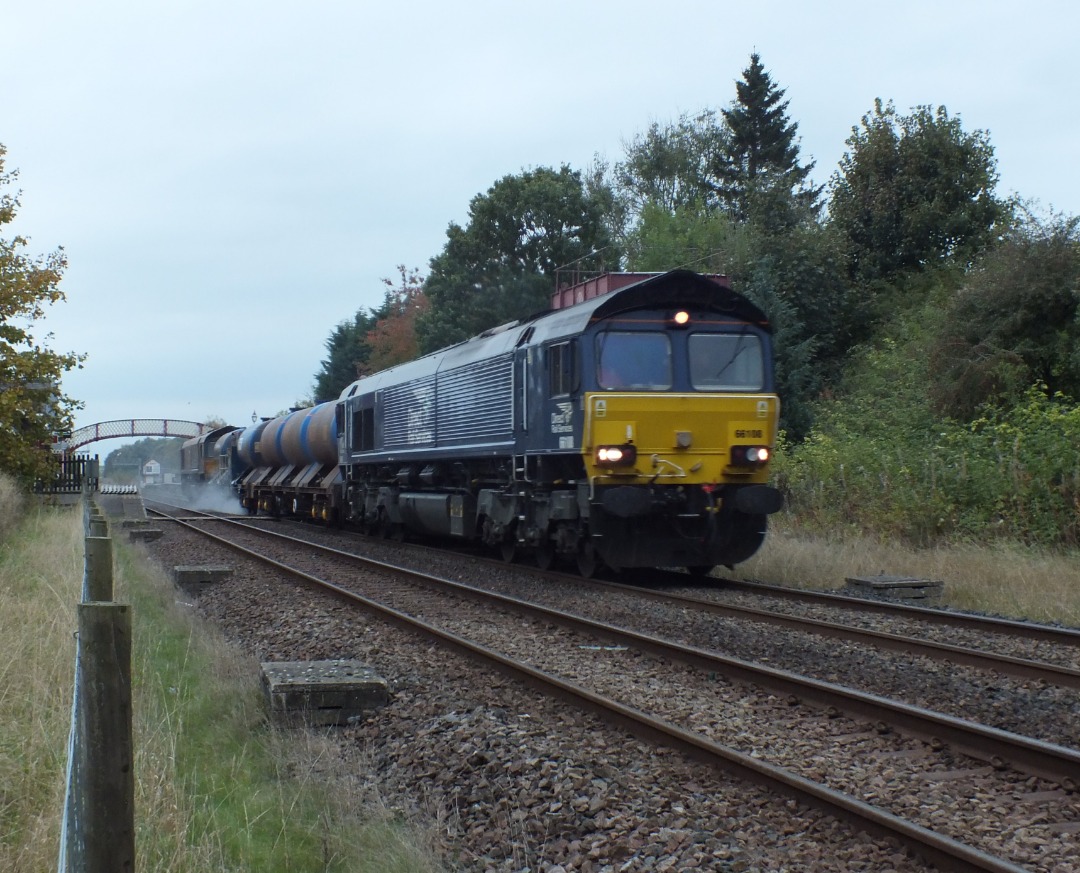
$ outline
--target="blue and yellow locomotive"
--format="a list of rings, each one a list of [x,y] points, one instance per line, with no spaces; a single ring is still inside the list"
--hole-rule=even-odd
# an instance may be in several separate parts
[[[781,508],[780,492],[766,484],[780,405],[774,389],[770,330],[766,315],[719,278],[680,270],[656,275],[609,275],[555,294],[553,311],[494,329],[468,341],[354,382],[335,405],[343,518],[392,535],[411,533],[483,540],[509,559],[526,550],[545,568],[561,556],[574,561],[585,576],[601,567],[683,566],[696,573],[747,560],[763,542],[767,516]]]

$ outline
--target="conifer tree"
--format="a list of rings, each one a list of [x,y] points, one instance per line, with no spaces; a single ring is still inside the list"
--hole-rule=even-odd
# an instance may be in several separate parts
[[[778,191],[793,195],[806,206],[816,210],[821,188],[809,185],[807,180],[815,162],[803,166],[799,164],[798,124],[789,120],[787,113],[788,101],[783,99],[786,90],[775,85],[756,52],[751,55],[750,64],[743,72],[743,79],[736,82],[737,98],[729,109],[721,110],[731,135],[724,151],[714,167],[715,185],[720,200],[736,219],[745,220],[750,213],[755,195]]]

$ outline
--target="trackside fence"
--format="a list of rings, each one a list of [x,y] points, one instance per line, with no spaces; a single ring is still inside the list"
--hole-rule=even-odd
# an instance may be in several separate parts
[[[57,873],[133,873],[135,868],[134,827],[134,791],[131,676],[131,606],[113,602],[112,543],[105,518],[84,491],[85,563],[81,601],[78,605],[78,633],[71,730],[69,739],[67,784]]]

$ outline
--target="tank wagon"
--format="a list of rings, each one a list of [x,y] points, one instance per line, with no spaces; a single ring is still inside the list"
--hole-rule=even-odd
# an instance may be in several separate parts
[[[564,556],[588,576],[603,564],[615,569],[648,566],[684,566],[696,574],[749,559],[763,542],[768,515],[781,508],[781,494],[766,483],[779,413],[772,362],[770,329],[765,313],[730,288],[725,279],[680,270],[619,281],[617,274],[571,295],[557,291],[553,311],[491,330],[469,341],[354,382],[335,405],[340,502],[328,499],[330,511],[371,531],[478,539],[498,549],[508,560],[527,550],[543,568]]]
[[[276,516],[295,515],[326,521],[341,520],[342,473],[339,464],[338,434],[335,402],[326,402],[313,407],[294,410],[287,415],[265,420],[240,431],[232,445],[227,447],[224,463],[232,472],[241,471],[235,480],[240,503],[251,514],[262,512]]]

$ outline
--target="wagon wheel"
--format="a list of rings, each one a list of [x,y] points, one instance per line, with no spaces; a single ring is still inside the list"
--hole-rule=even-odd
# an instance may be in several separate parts
[[[689,575],[695,578],[704,578],[709,576],[715,567],[715,565],[708,564],[710,565],[697,565],[687,566],[685,569]]]

